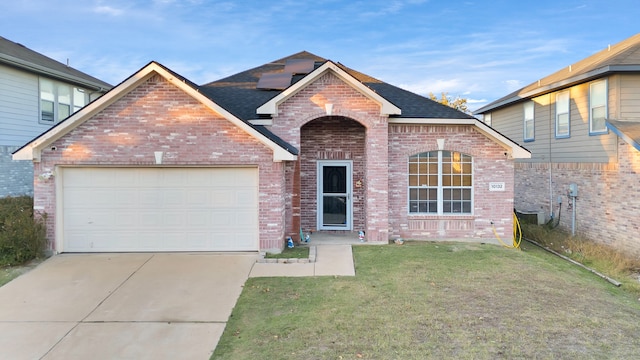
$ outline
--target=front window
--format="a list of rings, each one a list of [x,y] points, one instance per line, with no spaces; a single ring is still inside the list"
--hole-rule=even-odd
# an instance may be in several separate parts
[[[607,133],[606,123],[607,113],[607,80],[602,80],[590,84],[590,96],[589,105],[590,109],[589,118],[590,134]]]
[[[40,88],[40,121],[44,123],[55,123],[65,119],[88,103],[88,94],[85,89],[74,87],[68,84],[44,78],[40,78],[39,84]]]
[[[524,141],[533,141],[535,136],[534,109],[534,104],[533,100],[528,102],[524,103],[524,130],[523,137]]]
[[[570,90],[566,90],[556,94],[556,113],[555,130],[555,134],[556,138],[565,138],[570,136]]]
[[[414,155],[409,158],[409,213],[441,215],[446,214],[472,214],[472,190],[473,186],[472,157],[458,152],[446,151],[432,151]]]

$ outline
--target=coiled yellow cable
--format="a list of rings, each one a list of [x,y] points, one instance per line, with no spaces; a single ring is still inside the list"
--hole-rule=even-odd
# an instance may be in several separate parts
[[[498,240],[504,247],[511,248],[519,249],[522,239],[522,230],[518,219],[515,213],[513,215],[514,226],[513,229],[513,245],[509,245],[505,244],[498,234],[493,223],[491,223],[494,234]]]

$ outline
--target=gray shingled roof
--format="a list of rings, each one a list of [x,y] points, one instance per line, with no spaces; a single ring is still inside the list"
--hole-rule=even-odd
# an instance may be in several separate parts
[[[200,91],[212,100],[236,116],[245,121],[257,118],[256,109],[279,94],[282,90],[262,90],[256,88],[258,80],[263,73],[283,71],[286,60],[291,59],[314,59],[316,69],[328,60],[308,52],[303,51],[287,57],[239,73],[226,78],[205,84],[200,87]],[[425,97],[394,86],[349,68],[339,63],[335,63],[356,79],[402,110],[401,118],[433,118],[456,119],[471,119],[475,117],[444,105]],[[294,75],[292,84],[302,79],[306,75]]]
[[[576,63],[562,69],[501,98],[475,111],[476,114],[483,114],[511,104],[530,99],[534,97],[566,88],[614,73],[623,72],[640,72],[640,33],[613,45],[609,46],[603,50]]]
[[[640,122],[627,120],[622,121],[616,120],[607,120],[607,127],[613,131],[617,135],[624,140],[629,144],[639,151],[640,151]]]
[[[38,74],[61,80],[94,90],[107,90],[112,88],[112,85],[50,58],[28,48],[23,45],[11,41],[1,36],[0,37],[0,64],[4,64]]]

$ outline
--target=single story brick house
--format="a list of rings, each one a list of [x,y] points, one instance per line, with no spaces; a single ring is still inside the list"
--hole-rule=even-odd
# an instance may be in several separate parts
[[[500,236],[510,238],[513,230],[514,158],[529,158],[529,152],[476,118],[310,53],[302,52],[200,86],[153,61],[98,99],[16,151],[13,158],[34,161],[34,204],[37,211],[45,212],[51,249],[56,252],[165,251],[281,251],[286,236],[299,237],[300,230],[347,233],[365,230],[368,243],[384,243],[395,237],[432,240],[460,239],[490,242],[494,239],[493,225]]]

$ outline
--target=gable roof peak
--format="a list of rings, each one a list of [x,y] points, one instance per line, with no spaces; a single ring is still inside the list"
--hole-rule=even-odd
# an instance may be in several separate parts
[[[317,62],[324,62],[328,60],[324,58],[304,50],[287,56],[280,59],[275,60],[269,63],[270,64],[284,64],[287,60],[294,59],[312,59]]]

